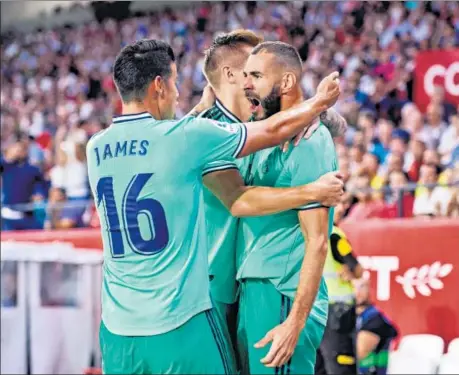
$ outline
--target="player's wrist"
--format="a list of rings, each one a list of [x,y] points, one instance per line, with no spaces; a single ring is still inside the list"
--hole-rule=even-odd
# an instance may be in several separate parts
[[[318,116],[319,115],[326,111],[329,107],[329,98],[324,94],[320,92],[317,92],[311,100],[312,101],[311,105],[313,109],[313,110],[317,111]]]
[[[301,193],[304,201],[303,204],[306,204],[318,201],[320,200],[321,194],[319,184],[316,182],[312,182],[301,187]]]
[[[291,328],[299,333],[300,332],[304,329],[306,324],[306,320],[307,320],[304,314],[297,314],[292,310],[288,317],[285,321],[285,325],[289,326]]]

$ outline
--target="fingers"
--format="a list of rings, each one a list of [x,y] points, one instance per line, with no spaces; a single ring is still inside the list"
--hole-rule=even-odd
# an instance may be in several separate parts
[[[345,179],[344,178],[343,174],[342,173],[338,171],[339,172],[333,172],[335,177],[341,180]]]
[[[333,72],[327,76],[328,79],[333,80],[338,79],[339,77],[339,72],[337,71],[335,71]]]
[[[273,336],[271,331],[267,333],[264,338],[263,338],[253,346],[256,348],[261,348],[265,346],[270,342],[273,340]]]
[[[306,132],[304,136],[305,139],[309,139],[312,135],[318,128],[320,124],[319,123],[315,123],[309,127]]]
[[[281,348],[278,343],[277,341],[275,342],[273,342],[270,349],[265,357],[259,361],[269,367],[272,367],[272,364],[274,360],[277,356]]]
[[[280,367],[284,365],[289,360],[290,356],[285,353],[278,352],[278,353],[274,359],[270,363],[266,363],[265,366],[268,367],[272,368],[273,367]]]
[[[288,361],[293,354],[293,351],[289,350],[288,348],[282,347],[280,347],[273,359],[270,361],[263,362],[263,358],[262,361],[266,367],[279,367],[283,365],[288,362]],[[268,359],[269,353],[268,354],[264,359]]]
[[[284,149],[282,149],[284,153],[288,151],[290,143],[289,141],[288,141],[284,143],[283,148]]]

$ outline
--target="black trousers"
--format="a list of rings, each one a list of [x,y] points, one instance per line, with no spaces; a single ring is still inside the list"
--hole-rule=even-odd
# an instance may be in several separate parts
[[[337,303],[329,305],[329,315],[327,325],[321,345],[317,352],[317,357],[315,369],[315,374],[320,375],[328,374],[329,375],[348,375],[357,374],[357,365],[355,349],[355,327],[356,321],[355,310],[355,306],[346,305],[346,304]]]

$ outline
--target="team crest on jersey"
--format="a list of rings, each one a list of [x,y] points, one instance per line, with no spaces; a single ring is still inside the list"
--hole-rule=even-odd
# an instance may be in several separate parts
[[[268,161],[264,163],[262,169],[262,173],[266,174],[267,173],[269,172],[269,163]]]
[[[219,127],[229,132],[230,133],[237,133],[239,128],[240,127],[236,124],[226,123],[224,122],[212,121],[214,125]]]

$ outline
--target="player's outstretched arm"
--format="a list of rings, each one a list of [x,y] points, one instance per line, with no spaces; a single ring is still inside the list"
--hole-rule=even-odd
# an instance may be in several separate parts
[[[331,172],[321,177],[316,181],[312,183],[297,187],[279,188],[256,186],[246,186],[237,169],[230,169],[221,171],[215,171],[204,176],[203,181],[207,188],[223,203],[233,216],[237,217],[258,216],[268,215],[281,212],[303,206],[312,202],[319,202],[326,206],[335,206],[341,199],[343,192],[343,182],[341,176],[336,172]]]
[[[279,367],[288,362],[294,351],[300,334],[304,328],[318,291],[327,254],[328,238],[328,208],[321,207],[313,209],[305,210],[299,212],[299,220],[303,234],[307,240],[307,250],[301,267],[299,283],[291,311],[285,322],[279,325],[267,333],[265,337],[255,346],[262,347],[272,341],[271,347],[268,353],[261,361],[268,367]]]
[[[237,157],[243,157],[262,149],[276,146],[292,138],[302,130],[303,130],[306,124],[311,124],[315,118],[335,104],[340,94],[338,73],[334,72],[322,80],[318,87],[316,95],[312,98],[296,106],[284,111],[278,113],[264,120],[254,122],[247,124],[247,139],[243,148]]]

